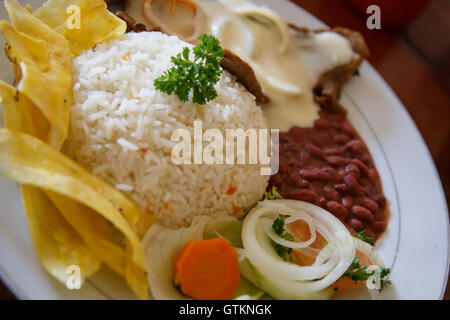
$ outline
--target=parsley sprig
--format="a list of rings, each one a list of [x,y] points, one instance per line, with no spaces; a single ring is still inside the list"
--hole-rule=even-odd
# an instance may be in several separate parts
[[[360,266],[359,261],[359,257],[355,256],[354,260],[350,266],[344,274],[343,277],[348,277],[356,283],[358,281],[366,281],[377,272],[379,272],[380,284],[380,290],[382,290],[387,284],[391,284],[391,282],[385,279],[390,273],[390,268],[380,267],[378,271],[371,270],[366,266]]]
[[[168,94],[174,93],[183,101],[188,101],[191,93],[193,102],[202,105],[209,101],[214,99],[217,95],[214,85],[218,82],[223,71],[220,67],[220,62],[224,54],[223,50],[218,39],[211,35],[203,35],[199,37],[200,43],[193,48],[194,60],[190,61],[190,48],[185,46],[180,54],[170,57],[175,66],[164,72],[161,77],[155,79],[154,84],[155,88]]]
[[[285,218],[281,217],[279,217],[274,220],[272,227],[275,233],[281,237],[286,240],[293,241],[295,240],[292,234],[285,230],[284,225],[285,227]],[[272,241],[272,243],[277,253],[282,259],[287,260],[292,260],[292,255],[291,257],[292,249],[293,248],[288,248],[276,243]]]
[[[373,246],[374,244],[374,238],[366,236],[365,234],[366,230],[363,230],[359,232],[358,231],[357,235],[360,239],[364,241]]]

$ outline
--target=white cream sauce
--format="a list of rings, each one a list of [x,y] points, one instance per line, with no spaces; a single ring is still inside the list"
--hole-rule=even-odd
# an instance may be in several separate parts
[[[270,97],[271,101],[262,107],[270,128],[288,131],[292,126],[311,127],[318,116],[319,107],[314,100],[313,89],[322,74],[336,67],[347,63],[352,60],[354,53],[348,40],[344,37],[332,32],[326,32],[315,34],[311,32],[306,35],[289,29],[280,16],[266,7],[262,7],[245,0],[230,0],[208,1],[198,1],[199,9],[205,13],[204,33],[211,33],[221,41],[221,46],[237,54],[253,68],[265,94]],[[136,7],[132,6],[135,12],[129,12],[131,16],[136,17]]]

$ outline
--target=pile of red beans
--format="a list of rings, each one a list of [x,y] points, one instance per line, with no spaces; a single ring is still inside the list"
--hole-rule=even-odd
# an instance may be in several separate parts
[[[365,230],[367,236],[378,238],[385,230],[388,218],[386,201],[379,176],[369,151],[365,144],[343,114],[337,114],[321,111],[320,118],[316,120],[313,128],[305,128],[293,127],[288,133],[280,133],[280,155],[279,172],[271,177],[269,187],[276,186],[280,194],[285,198],[306,201],[322,207],[330,212],[357,232]]]

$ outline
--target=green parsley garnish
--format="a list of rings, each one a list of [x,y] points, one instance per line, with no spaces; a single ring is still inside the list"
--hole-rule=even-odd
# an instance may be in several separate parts
[[[265,191],[264,200],[268,200],[283,199],[283,197],[278,193],[277,188],[278,187],[272,186],[272,189],[270,191],[266,192]]]
[[[390,273],[390,268],[380,267],[376,272],[375,270],[371,271],[367,266],[359,266],[359,257],[356,255],[350,266],[344,274],[343,277],[348,277],[356,283],[358,281],[366,281],[378,271],[379,272],[380,282],[380,291],[387,285],[392,283],[390,281],[385,279]]]
[[[364,241],[373,246],[374,244],[374,238],[366,236],[365,234],[366,230],[363,230],[359,232],[358,231],[357,235],[360,239]]]
[[[285,231],[284,226],[285,226],[285,222],[283,217],[279,217],[274,220],[272,227],[275,233],[281,237],[286,240],[293,241],[295,240],[292,234],[291,234],[287,231]],[[272,243],[278,255],[283,259],[292,261],[292,255],[291,257],[292,249],[293,248],[287,248],[283,246],[272,241]]]
[[[223,71],[220,67],[220,62],[224,55],[224,51],[221,47],[218,39],[211,35],[203,35],[199,37],[200,43],[193,48],[194,60],[189,60],[190,48],[184,47],[180,54],[170,57],[175,66],[164,72],[161,77],[155,79],[154,84],[155,88],[168,94],[174,93],[183,101],[188,101],[192,91],[192,102],[202,105],[218,96],[214,86],[218,82]]]

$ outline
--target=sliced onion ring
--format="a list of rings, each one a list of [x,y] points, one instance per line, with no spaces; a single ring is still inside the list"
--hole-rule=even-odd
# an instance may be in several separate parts
[[[366,255],[375,265],[384,266],[381,260],[370,245],[351,236],[349,232],[343,224],[329,212],[319,207],[305,202],[293,200],[273,200],[261,202],[249,213],[244,221],[242,235],[244,247],[242,253],[269,284],[275,284],[285,292],[287,296],[306,297],[310,298],[328,288],[342,276],[352,263],[357,249]],[[310,266],[301,266],[285,261],[278,256],[272,244],[271,240],[279,244],[292,249],[305,250],[314,242],[316,232],[320,233],[328,243],[318,254],[315,263]],[[309,240],[302,242],[289,241],[276,234],[272,229],[272,223],[278,216],[283,216],[288,224],[300,219],[305,221],[308,225],[312,234]]]

